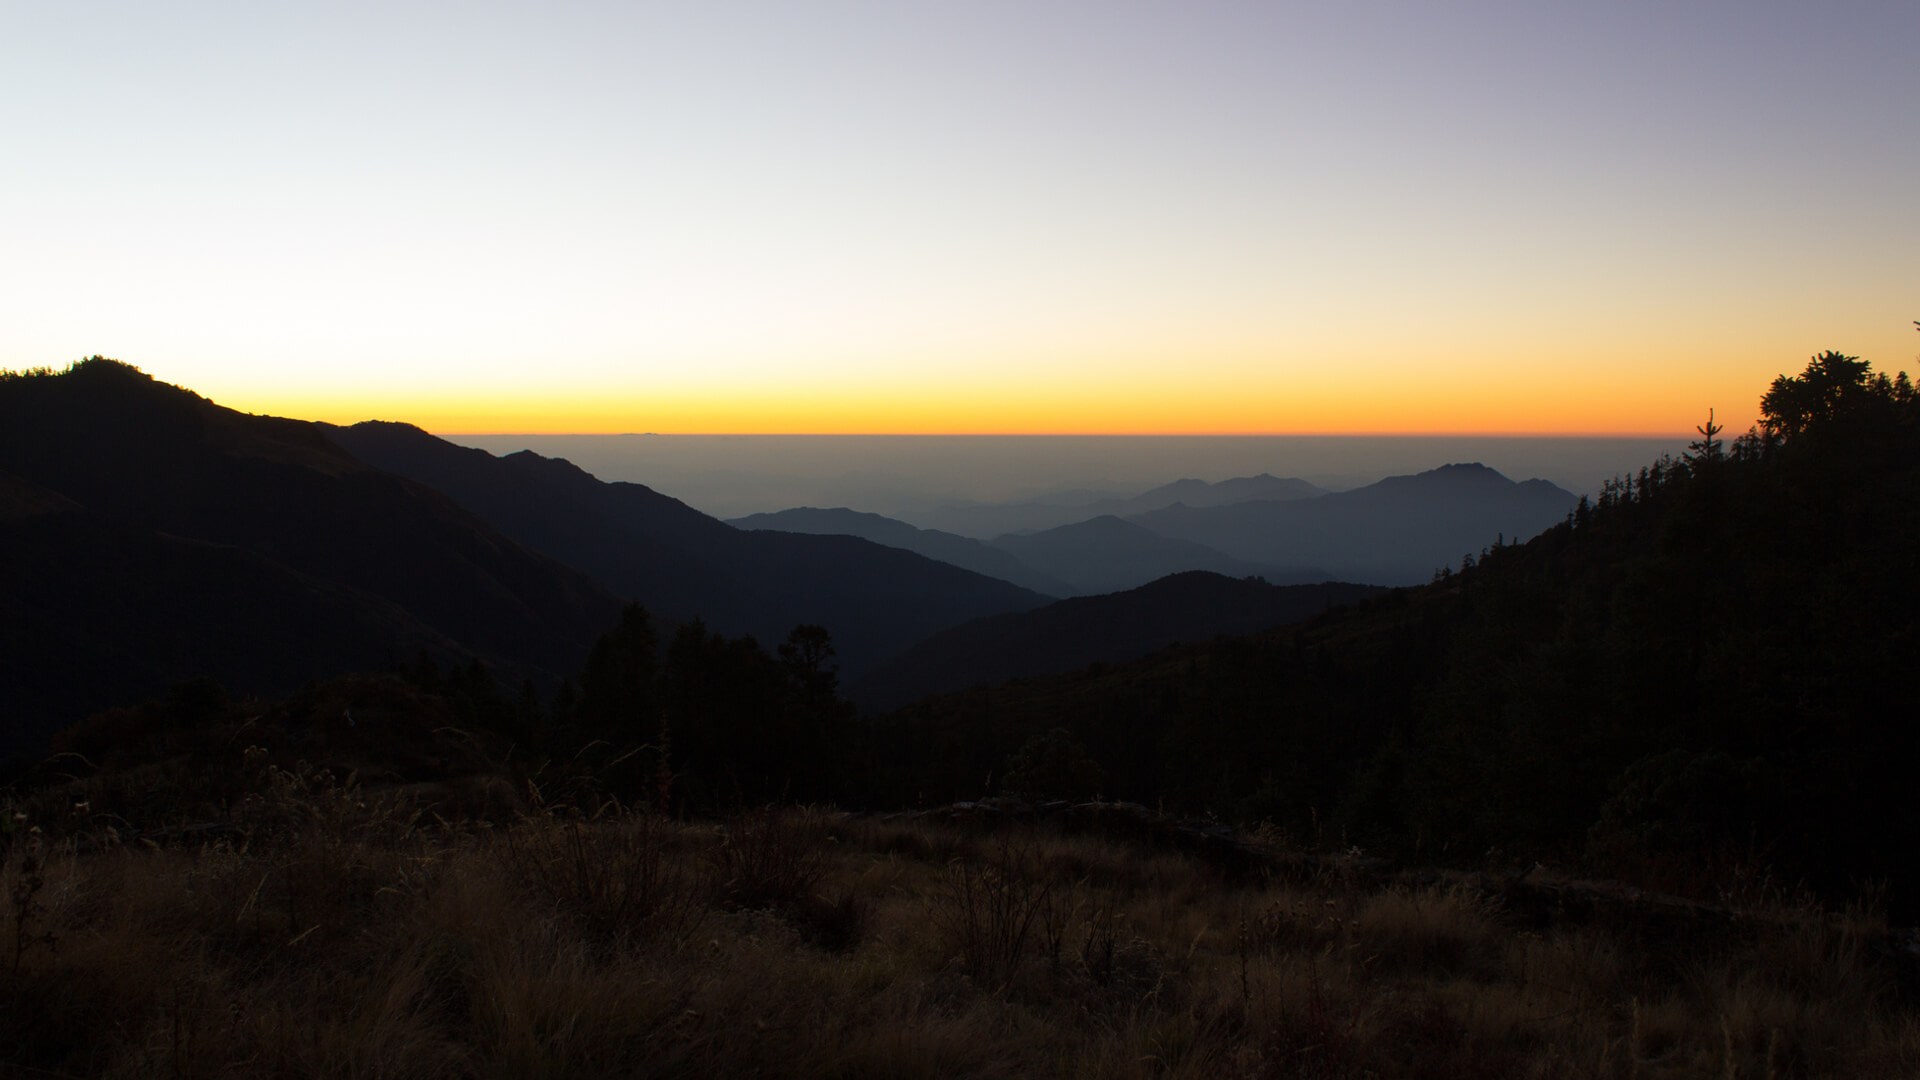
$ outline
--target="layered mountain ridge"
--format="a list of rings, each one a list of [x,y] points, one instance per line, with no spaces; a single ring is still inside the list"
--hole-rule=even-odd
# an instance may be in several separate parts
[[[1259,576],[1275,584],[1344,580],[1394,586],[1424,583],[1438,570],[1495,544],[1524,540],[1567,518],[1578,501],[1573,494],[1545,480],[1514,481],[1482,464],[1468,462],[1386,479],[1349,491],[1325,492],[1307,483],[1264,474],[1214,483],[1181,479],[1129,500],[1108,499],[1075,506],[1035,503],[951,506],[941,513],[958,531],[923,529],[904,521],[848,510],[794,509],[735,520],[745,526],[810,533],[841,532],[955,561],[1058,596],[1092,595],[1135,588],[1174,573],[1201,570],[1233,577]],[[973,538],[985,529],[1013,521],[1052,523],[1043,528],[1000,533],[985,541]],[[1005,554],[1016,558],[1018,570],[1008,569]]]
[[[0,741],[30,740],[91,710],[152,694],[183,679],[210,675],[240,692],[282,693],[309,679],[428,657],[442,663],[486,662],[501,677],[552,688],[573,673],[624,602],[637,600],[670,622],[701,620],[715,630],[775,644],[801,623],[827,628],[843,680],[856,686],[928,637],[984,619],[1040,609],[1056,596],[1137,591],[1100,609],[1113,624],[1071,646],[1059,616],[1001,624],[995,646],[954,645],[977,658],[999,650],[970,680],[1128,657],[1171,639],[1249,630],[1294,616],[1271,589],[1333,578],[1394,584],[1394,578],[1342,572],[1377,539],[1341,537],[1339,528],[1422,534],[1438,557],[1366,564],[1419,578],[1496,538],[1495,518],[1520,537],[1535,519],[1486,505],[1501,499],[1559,519],[1572,497],[1538,480],[1519,485],[1482,466],[1455,466],[1337,494],[1266,474],[1214,483],[1184,479],[1132,498],[1089,502],[1083,509],[1147,509],[1124,518],[1109,513],[987,542],[848,510],[799,510],[726,524],[640,483],[604,482],[564,459],[463,448],[406,423],[372,421],[345,427],[236,412],[116,362],[93,357],[63,372],[0,376],[0,546],[19,568],[0,593],[10,648],[0,675],[8,700]],[[948,675],[905,677],[897,664],[888,686],[952,686]],[[1185,577],[1141,593],[1137,587],[1177,573]],[[1204,587],[1202,570],[1233,584]],[[866,699],[898,701],[899,688]]]
[[[483,658],[507,676],[551,680],[575,668],[596,635],[617,615],[619,600],[587,576],[502,536],[439,492],[366,465],[331,442],[320,424],[237,413],[115,362],[93,358],[60,375],[14,376],[0,382],[0,468],[11,475],[6,501],[13,510],[0,533],[12,572],[0,597],[8,641],[0,740],[31,739],[88,711],[157,691],[174,681],[208,674],[248,692],[281,692],[319,675],[411,659],[421,650],[446,662]]]
[[[1048,596],[1059,597],[1073,592],[1073,586],[1036,569],[1018,558],[983,541],[934,529],[921,529],[903,521],[877,514],[849,509],[801,507],[770,513],[763,513],[727,520],[740,529],[777,531],[808,534],[856,536],[880,544],[906,550],[1010,582]]]
[[[703,619],[716,630],[776,643],[798,624],[826,625],[850,675],[933,632],[978,616],[1038,606],[1048,597],[964,569],[855,538],[743,532],[637,483],[604,483],[565,461],[524,452],[501,457],[453,445],[406,424],[368,423],[350,428],[235,412],[113,360],[92,357],[61,373],[9,374],[0,379],[0,549],[17,569],[0,588],[7,651],[0,665],[0,745],[27,746],[91,711],[148,697],[183,680],[209,675],[241,693],[283,694],[311,679],[427,658],[445,665],[484,661],[498,677],[552,687],[577,672],[594,640],[616,623],[621,603],[637,599],[672,620]]]
[[[639,484],[601,481],[568,462],[524,451],[500,457],[444,441],[410,425],[373,422],[331,430],[334,440],[366,461],[442,490],[506,534],[592,575],[610,589],[673,619],[702,619],[715,629],[777,642],[798,624],[818,624],[830,630],[844,676],[854,678],[886,656],[940,629],[980,616],[1038,606],[1049,597],[979,573],[857,537],[740,530]]]

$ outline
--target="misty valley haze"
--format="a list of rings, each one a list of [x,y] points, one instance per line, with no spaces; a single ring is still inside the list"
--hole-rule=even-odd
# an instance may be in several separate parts
[[[1241,436],[650,435],[442,434],[446,440],[503,455],[525,449],[568,460],[604,480],[644,482],[718,518],[735,518],[799,507],[845,507],[985,539],[1010,531],[1046,528],[1080,519],[1070,512],[1103,500],[1125,500],[1182,480],[1220,481],[1263,474],[1303,480],[1325,490],[1346,490],[1452,463],[1479,462],[1515,480],[1542,478],[1576,494],[1596,494],[1605,480],[1667,454],[1683,453],[1690,437]],[[955,517],[983,504],[1067,509],[1050,520],[983,521],[977,534],[955,527]]]
[[[1171,574],[1194,570],[1287,583],[1362,581],[1383,585],[1419,584],[1441,569],[1490,544],[1525,540],[1573,513],[1576,497],[1543,479],[1517,483],[1480,464],[1455,464],[1332,494],[1303,481],[1262,475],[1214,483],[1187,479],[1126,499],[1106,498],[1078,505],[1050,502],[951,505],[932,515],[956,532],[914,528],[906,523],[846,509],[800,508],[733,519],[740,528],[857,536],[955,562],[1056,595],[1086,595],[1130,589]],[[984,543],[958,534],[996,534]]]

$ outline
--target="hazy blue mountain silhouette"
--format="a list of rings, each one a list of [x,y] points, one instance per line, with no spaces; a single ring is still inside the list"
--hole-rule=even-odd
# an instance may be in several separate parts
[[[1215,483],[1194,479],[1179,480],[1130,497],[1052,495],[1044,498],[1008,503],[959,503],[901,516],[913,525],[987,540],[1008,534],[1043,531],[1104,516],[1128,517],[1181,503],[1190,506],[1215,506],[1255,499],[1280,500],[1311,498],[1325,493],[1323,489],[1301,479],[1275,477],[1264,473],[1255,476],[1229,479]]]
[[[1542,479],[1517,483],[1481,464],[1454,464],[1413,475],[1390,477],[1364,488],[1290,501],[1260,500],[1213,507],[1173,506],[1135,516],[1132,521],[1158,534],[1207,545],[1242,560],[1321,566],[1334,577],[1396,586],[1426,582],[1438,567],[1458,565],[1465,553],[1477,553],[1503,535],[1508,542],[1529,538],[1566,517],[1577,501],[1574,495]]]
[[[936,530],[924,530],[891,517],[843,508],[826,509],[804,507],[731,519],[726,523],[742,529],[782,531],[820,535],[846,535],[905,550],[1009,582],[1055,598],[1073,594],[1075,590],[1062,581],[1040,573],[1010,553],[978,540]]]
[[[701,618],[716,630],[778,642],[798,623],[822,624],[831,632],[843,673],[848,679],[938,630],[979,616],[1039,606],[1049,598],[1009,583],[858,537],[740,530],[640,484],[602,481],[567,461],[523,451],[502,457],[447,442],[408,424],[369,422],[331,431],[338,443],[365,460],[443,491],[509,536],[593,576],[608,588],[672,618]]]
[[[973,685],[1072,670],[1097,662],[1118,663],[1133,660],[1168,645],[1257,632],[1296,621],[1383,591],[1375,586],[1335,583],[1285,586],[1197,571],[1171,575],[1129,591],[1067,599],[1035,610],[981,618],[927,638],[849,688],[850,697],[870,711],[884,711],[932,695],[956,691]]]
[[[1102,509],[1120,516],[1148,511],[1178,504],[1196,507],[1224,505],[1252,500],[1289,500],[1314,497],[1327,493],[1324,489],[1298,478],[1281,478],[1263,472],[1255,476],[1236,478],[1210,483],[1195,479],[1181,479]]]
[[[5,503],[13,512],[0,526],[15,567],[4,596],[11,633],[37,642],[34,664],[16,660],[8,672],[9,728],[40,727],[47,718],[156,690],[169,678],[212,673],[241,691],[280,692],[309,679],[412,657],[414,650],[481,656],[510,676],[574,672],[597,635],[618,618],[618,600],[586,576],[508,539],[439,493],[365,464],[332,443],[320,424],[237,413],[116,362],[95,359],[62,373],[0,379],[0,467],[10,475]],[[44,660],[56,641],[73,651],[57,663]]]
[[[1203,544],[1163,536],[1113,515],[1106,515],[1036,533],[1006,535],[992,540],[992,546],[1015,556],[1038,571],[1065,582],[1075,595],[1090,595],[1130,589],[1182,571],[1203,570],[1232,577],[1261,576],[1276,584],[1301,583],[1326,580],[1328,575],[1311,567],[1281,567],[1235,558]]]

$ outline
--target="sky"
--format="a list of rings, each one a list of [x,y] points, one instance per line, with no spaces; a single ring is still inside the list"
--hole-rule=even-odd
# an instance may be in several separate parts
[[[1832,347],[1892,369],[1920,367],[1920,3],[1889,2],[1136,2],[1129,0],[297,4],[0,0],[0,368],[57,367],[88,354],[110,355],[238,409],[327,420],[404,419],[440,433],[569,432],[749,433],[1686,434],[1708,411],[1743,431],[1767,382]]]

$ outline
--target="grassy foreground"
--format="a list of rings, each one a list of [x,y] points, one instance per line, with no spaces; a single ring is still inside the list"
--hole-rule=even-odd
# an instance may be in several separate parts
[[[0,1074],[21,1076],[1438,1077],[1891,1077],[1920,1075],[1920,1023],[1883,921],[1864,909],[1838,913],[1774,901],[1679,936],[1629,916],[1527,918],[1461,883],[1383,883],[1324,864],[1311,874],[1235,873],[1148,843],[1030,824],[973,829],[926,821],[859,818],[800,808],[754,811],[724,823],[680,823],[608,806],[594,814],[536,804],[501,824],[442,821],[403,800],[267,767],[268,782],[218,826],[137,837],[100,825],[85,806],[25,806],[5,842],[0,958]]]

